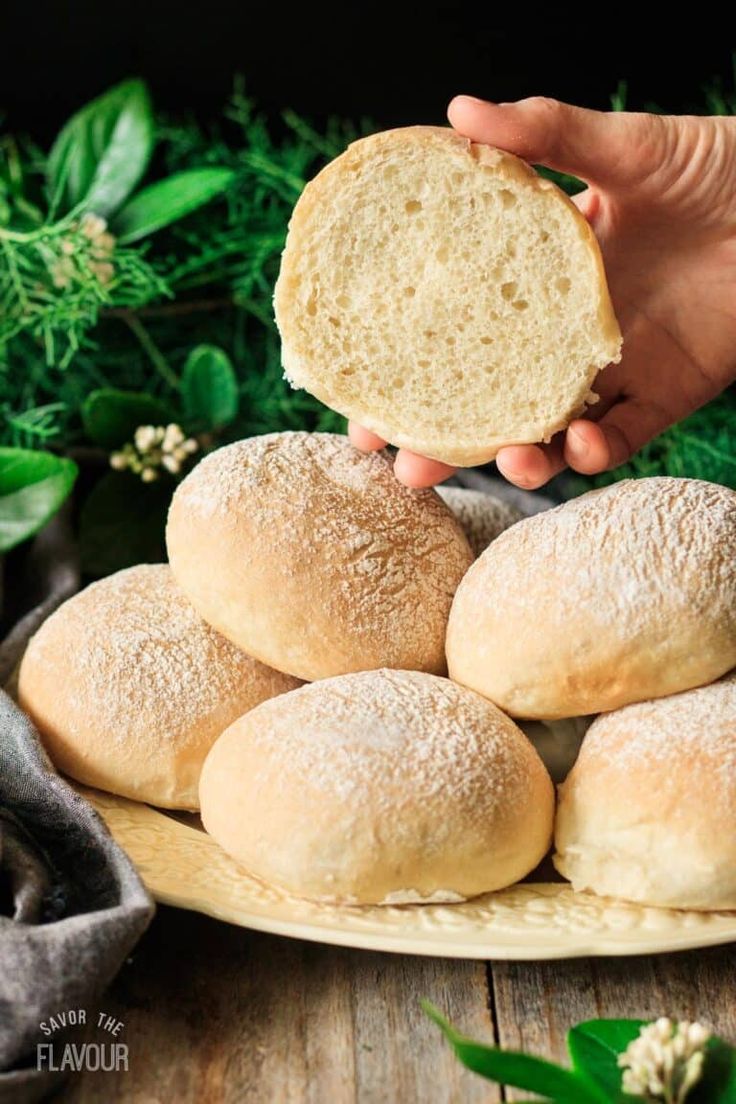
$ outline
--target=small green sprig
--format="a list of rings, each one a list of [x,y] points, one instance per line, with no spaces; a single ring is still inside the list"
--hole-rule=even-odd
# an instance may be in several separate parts
[[[232,435],[289,428],[341,428],[344,422],[310,396],[291,390],[283,377],[271,300],[290,211],[306,180],[357,133],[352,126],[333,120],[319,133],[291,112],[285,113],[286,135],[276,140],[239,85],[220,125],[206,129],[193,122],[172,123],[154,114],[141,81],[126,81],[80,110],[62,129],[49,155],[10,135],[0,139],[0,442],[19,447],[71,447],[88,442],[81,410],[89,392],[102,389],[148,393],[173,409],[179,402],[179,386],[187,356],[194,347],[208,345],[224,349],[235,369],[240,411]],[[98,209],[91,214],[105,221],[105,256],[85,259],[90,243],[81,226],[91,195]],[[102,189],[123,149],[132,168],[124,176],[129,194]]]
[[[440,1028],[462,1065],[489,1080],[538,1094],[535,1099],[551,1104],[688,1104],[736,1104],[736,1050],[701,1025],[662,1017],[653,1023],[631,1019],[592,1020],[578,1024],[568,1031],[567,1046],[571,1061],[570,1069],[528,1054],[488,1046],[461,1035],[430,1002],[424,1001],[421,1007]]]

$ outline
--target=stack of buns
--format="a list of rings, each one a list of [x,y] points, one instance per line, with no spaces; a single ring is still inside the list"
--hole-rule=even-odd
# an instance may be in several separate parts
[[[484,495],[459,489],[410,490],[395,480],[388,451],[363,454],[334,434],[279,433],[238,441],[208,454],[176,488],[167,525],[168,565],[141,565],[91,585],[52,615],[29,644],[19,675],[19,701],[35,722],[54,763],[73,778],[136,800],[201,812],[205,829],[252,875],[297,896],[352,905],[454,902],[513,884],[531,872],[556,841],[556,867],[577,889],[670,907],[736,908],[736,680],[736,493],[718,485],[670,477],[621,482],[528,518]],[[431,128],[412,128],[359,142],[307,188],[294,214],[275,300],[290,377],[387,439],[453,463],[488,459],[503,443],[545,440],[591,400],[592,377],[621,347],[594,238],[574,207],[518,160]],[[555,748],[574,758],[587,725],[578,759],[562,785],[556,814],[554,784],[530,737],[550,751],[556,781],[562,774]]]

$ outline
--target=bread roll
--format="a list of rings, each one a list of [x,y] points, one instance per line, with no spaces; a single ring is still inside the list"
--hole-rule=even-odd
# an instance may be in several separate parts
[[[341,435],[285,433],[243,440],[208,455],[177,488],[169,514],[167,541],[173,574],[202,616],[231,640],[269,665],[308,680],[385,666],[445,672],[444,638],[452,595],[473,557],[457,520],[433,491],[411,491],[396,481],[388,453],[361,454]]]
[[[443,679],[421,673],[384,670],[338,677],[316,683],[260,707],[235,722],[216,743],[205,761],[200,788],[203,823],[220,845],[254,875],[292,893],[317,900],[357,904],[391,904],[456,901],[511,884],[530,872],[549,847],[554,805],[553,785],[533,748],[516,726],[488,701]]]
[[[356,142],[306,186],[293,212],[275,295],[276,318],[282,338],[284,371],[294,386],[305,388],[335,410],[362,423],[388,441],[452,464],[468,465],[489,461],[503,444],[546,441],[595,398],[590,389],[598,370],[620,357],[621,335],[611,306],[598,245],[590,226],[569,199],[554,185],[511,154],[470,142],[450,129],[421,126],[383,132]]]
[[[487,696],[512,716],[553,719],[608,711],[629,703],[674,693],[714,680],[736,664],[736,493],[718,484],[663,477],[620,482],[518,523],[494,541],[466,575],[455,597],[448,627],[447,654],[451,678]]]
[[[578,889],[650,905],[697,909],[736,909],[736,678],[733,674],[717,683],[665,698],[636,704],[598,718],[587,733],[578,761],[560,790],[560,803],[557,817],[555,866]]]
[[[31,717],[54,764],[67,775],[90,786],[163,807],[198,809],[198,778],[205,757],[216,738],[237,717],[264,700],[299,686],[299,681],[272,670],[241,652],[202,621],[173,581],[168,565],[138,565],[95,583],[67,601],[41,627],[29,643],[19,673],[19,704]]]
[[[453,486],[438,486],[436,491],[454,513],[460,523],[475,556],[479,556],[500,534],[524,516],[516,507],[484,492]]]

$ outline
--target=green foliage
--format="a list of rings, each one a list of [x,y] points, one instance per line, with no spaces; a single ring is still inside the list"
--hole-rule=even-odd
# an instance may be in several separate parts
[[[164,477],[154,483],[146,484],[129,472],[109,471],[98,481],[82,506],[79,531],[81,568],[87,575],[102,576],[142,562],[162,562],[166,559],[165,540],[165,528],[167,509],[175,484],[173,479]]]
[[[184,413],[188,430],[192,432],[217,429],[232,422],[237,415],[239,406],[238,384],[230,359],[222,349],[208,345],[201,345],[194,348],[187,358],[182,375],[181,388]]]
[[[533,1056],[486,1046],[463,1036],[428,1002],[423,1002],[423,1009],[440,1028],[460,1061],[467,1068],[485,1078],[506,1085],[541,1094],[547,1099],[567,1102],[574,1101],[578,1104],[610,1104],[609,1098],[585,1078],[577,1073]]]
[[[105,218],[109,217],[131,193],[146,171],[153,147],[154,127],[151,103],[145,84],[139,80],[127,80],[86,105],[68,121],[59,134],[49,155],[47,173],[51,210],[65,212],[81,206]]]
[[[637,1036],[646,1021],[638,1020],[595,1020],[582,1023],[570,1029],[567,1036],[567,1046],[574,1070],[586,1076],[607,1094],[606,1099],[616,1100],[620,1094],[621,1072],[617,1062],[618,1057]]]
[[[6,552],[39,531],[56,512],[70,493],[77,475],[77,467],[71,460],[60,458],[45,452],[11,448],[0,448],[0,553]]]
[[[639,1035],[646,1021],[627,1019],[596,1020],[579,1023],[568,1032],[567,1043],[572,1062],[572,1070],[533,1056],[484,1045],[462,1035],[426,1000],[421,1004],[429,1017],[439,1026],[459,1060],[469,1069],[491,1081],[541,1094],[545,1101],[561,1104],[644,1104],[643,1098],[622,1092],[622,1072],[617,1059]],[[705,1045],[705,1057],[701,1077],[687,1095],[687,1104],[736,1104],[736,1049],[717,1037],[711,1037]]]
[[[111,223],[111,229],[121,244],[130,244],[186,216],[224,191],[233,182],[234,174],[232,170],[223,168],[202,168],[181,171],[150,185],[136,194],[117,214]]]
[[[145,393],[127,392],[110,388],[92,391],[84,403],[81,412],[84,429],[90,441],[108,450],[117,449],[131,440],[137,427],[141,425],[164,425],[172,420],[172,411],[163,401]]]
[[[292,391],[283,377],[271,301],[289,214],[306,180],[357,134],[351,127],[332,120],[320,134],[289,112],[284,136],[275,140],[249,100],[238,89],[220,126],[208,131],[192,122],[174,124],[155,119],[156,150],[151,165],[156,180],[129,198],[109,223],[129,244],[116,241],[103,282],[99,277],[99,260],[74,211],[55,221],[44,214],[43,156],[37,150],[30,158],[15,139],[0,140],[0,200],[5,200],[10,219],[3,224],[0,202],[0,444],[69,448],[88,440],[81,409],[90,391],[110,389],[150,393],[174,411],[180,405],[179,382],[191,349],[201,344],[220,347],[229,357],[237,378],[241,401],[237,418],[228,431],[231,436],[289,428],[341,429],[345,422],[304,392]],[[138,82],[125,82],[74,116],[86,124],[67,124],[54,148],[52,179],[59,180],[73,132],[82,135],[96,111],[103,112],[98,131],[111,132],[110,120],[128,100],[120,93]],[[74,178],[89,182],[89,171],[78,169]],[[83,150],[102,149],[84,139]]]

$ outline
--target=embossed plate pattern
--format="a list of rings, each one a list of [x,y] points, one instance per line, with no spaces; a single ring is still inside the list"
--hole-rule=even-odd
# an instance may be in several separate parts
[[[79,786],[80,790],[105,820],[113,836],[129,855],[152,895],[161,903],[198,911],[240,926],[308,940],[367,949],[448,957],[508,959],[547,959],[599,955],[630,955],[702,947],[736,940],[736,912],[703,913],[640,907],[572,891],[566,883],[525,883],[457,905],[350,908],[321,905],[291,897],[248,876],[204,831],[148,806]]]

